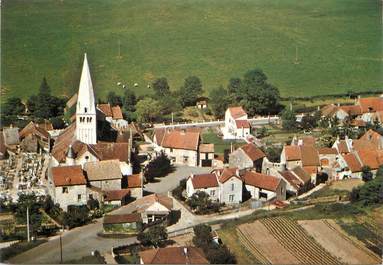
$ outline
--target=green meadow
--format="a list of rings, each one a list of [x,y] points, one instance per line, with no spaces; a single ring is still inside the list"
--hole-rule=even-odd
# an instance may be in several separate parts
[[[1,53],[1,83],[3,99],[9,96],[27,97],[37,91],[41,80],[44,75],[55,94],[70,96],[78,89],[83,53],[88,53],[95,90],[98,97],[103,97],[112,90],[122,94],[122,88],[115,84],[121,82],[131,87],[137,82],[136,93],[141,95],[149,92],[147,85],[155,78],[165,76],[174,90],[179,88],[187,76],[195,75],[201,78],[206,92],[220,85],[226,86],[229,77],[241,77],[247,70],[257,67],[262,68],[271,82],[280,89],[282,96],[306,96],[346,92],[351,89],[358,91],[383,89],[382,58],[381,1],[377,0],[172,0],[23,0],[3,0],[2,4]]]

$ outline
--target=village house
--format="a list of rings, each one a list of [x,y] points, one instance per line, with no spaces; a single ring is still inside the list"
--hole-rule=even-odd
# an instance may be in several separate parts
[[[230,154],[229,155],[229,167],[236,167],[240,169],[240,170],[245,169],[249,169],[254,168],[257,172],[261,172],[262,168],[263,160],[266,156],[261,149],[260,149],[253,144],[251,143],[250,143],[243,146],[242,146]]]
[[[97,106],[98,110],[102,113],[106,121],[110,123],[118,129],[122,129],[127,127],[129,123],[125,120],[124,120],[121,108],[119,105],[113,106],[112,106],[108,103],[106,104],[97,104]]]
[[[114,210],[114,214],[126,214],[137,213],[141,215],[142,223],[147,224],[157,221],[164,220],[166,219],[173,209],[173,200],[167,196],[159,194],[151,194],[138,199],[129,204],[123,206],[115,211]]]
[[[122,176],[120,166],[120,162],[117,160],[102,160],[104,161],[88,162],[84,164],[84,171],[86,172],[86,176],[91,186],[97,187],[104,191],[107,190],[117,190],[121,189],[121,184]]]
[[[208,98],[204,97],[200,97],[202,98],[198,98],[196,103],[196,107],[199,109],[206,109],[208,106]]]
[[[187,129],[165,131],[165,129],[156,129],[154,135],[153,142],[156,147],[156,151],[164,151],[167,156],[171,159],[172,163],[182,165],[195,166],[199,166],[199,155],[200,135],[200,131],[186,130]]]
[[[202,167],[211,167],[213,166],[214,156],[214,144],[200,144],[199,147],[199,165]]]
[[[275,177],[252,171],[245,171],[242,177],[246,190],[251,193],[251,198],[256,200],[267,201],[274,199],[281,200],[286,200],[286,182],[280,178]]]
[[[248,121],[248,116],[244,109],[241,107],[230,107],[226,110],[225,115],[225,125],[222,131],[223,131],[223,138],[226,139],[244,139],[248,136],[250,136],[251,131],[251,127],[249,122]]]
[[[145,250],[139,252],[140,264],[209,264],[203,253],[201,249],[194,247],[187,246],[183,247],[175,247],[157,248]]]
[[[215,201],[219,201],[220,192],[219,185],[216,174],[214,173],[210,173],[208,174],[199,174],[197,175],[191,174],[187,180],[186,189],[187,197],[189,198],[195,193],[199,191],[202,191],[208,194],[211,200]]]
[[[217,169],[213,170],[217,177],[219,184],[219,202],[227,204],[236,204],[242,202],[243,194],[242,196],[243,189],[243,185],[239,170],[236,168],[225,168],[223,169]]]
[[[56,167],[52,168],[52,181],[53,187],[50,188],[51,196],[53,198],[54,202],[60,204],[60,206],[65,212],[69,205],[87,205],[87,190],[86,186],[87,182],[82,170],[81,166],[64,166],[62,167]]]
[[[128,190],[129,188],[130,192],[131,197],[138,198],[144,197],[143,196],[143,178],[142,173],[138,174],[134,174],[126,176],[127,184],[126,183]]]
[[[131,192],[130,189],[122,189],[118,190],[108,190],[104,191],[100,190],[98,191],[102,197],[103,198],[95,197],[97,198],[105,204],[113,205],[115,206],[119,206],[127,204],[130,200],[131,196]],[[95,194],[91,194],[89,195],[93,195]]]
[[[21,149],[25,152],[38,152],[42,150],[46,152],[50,152],[51,142],[51,138],[49,133],[44,127],[40,127],[40,125],[35,123],[31,121],[31,122],[26,125],[19,133],[20,141],[21,139],[21,145],[20,143]]]

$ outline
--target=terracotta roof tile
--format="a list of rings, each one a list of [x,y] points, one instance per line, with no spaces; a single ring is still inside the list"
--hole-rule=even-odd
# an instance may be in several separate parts
[[[81,166],[64,166],[60,167],[53,167],[52,170],[52,175],[54,184],[56,187],[61,186],[82,185],[86,185],[86,180],[82,170]]]
[[[246,120],[235,120],[236,126],[236,128],[249,128],[251,127],[249,122]]]
[[[318,152],[315,147],[309,146],[300,146],[302,162],[303,167],[304,166],[319,166],[320,164]]]
[[[142,183],[141,182],[141,174],[135,174],[127,176],[128,187],[130,188],[134,188],[141,187]]]
[[[311,181],[311,176],[305,171],[304,170],[302,167],[298,166],[293,169],[292,170],[293,173],[305,183],[307,183]]]
[[[198,149],[200,138],[200,133],[198,132],[185,132],[173,130],[173,131],[165,133],[164,138],[162,142],[162,146],[168,148],[191,150],[197,151]]]
[[[236,178],[240,179],[242,178],[238,175],[237,174],[238,169],[236,168],[225,168],[223,169],[213,170],[214,173],[215,171],[218,175],[218,178],[219,182],[224,183],[232,177],[236,177]]]
[[[111,117],[113,116],[111,107],[109,103],[107,104],[97,104],[97,108],[103,113],[104,113],[106,117]]]
[[[237,119],[242,117],[246,115],[247,115],[246,111],[240,106],[236,107],[230,107],[228,108],[230,113],[233,118],[233,119]]]
[[[104,199],[104,201],[120,201],[124,198],[130,195],[130,189],[122,189],[120,190],[113,190],[103,191]]]
[[[266,156],[262,150],[258,148],[255,144],[250,143],[240,147],[245,153],[252,161],[255,161],[262,158],[266,157]]]
[[[341,140],[338,144],[338,149],[339,153],[348,153],[350,152],[347,144],[345,140]]]
[[[378,148],[377,144],[376,146],[372,141],[365,140],[363,139],[359,139],[357,140],[353,140],[352,145],[353,149],[357,151],[362,150],[371,150],[369,151],[377,150]]]
[[[104,161],[89,162],[85,163],[84,166],[84,171],[86,172],[88,180],[91,181],[105,180],[116,179],[121,179],[122,177],[120,166],[120,162],[117,160],[102,160]]]
[[[347,154],[343,155],[343,157],[348,167],[353,173],[356,172],[361,172],[362,168],[362,164],[359,161],[357,157],[352,153]]]
[[[140,258],[142,259],[144,264],[208,264],[208,262],[204,256],[202,250],[198,248],[194,247],[168,247],[166,248],[158,248],[141,251],[139,253]],[[186,248],[186,254],[184,253]]]
[[[303,170],[310,175],[317,174],[318,172],[318,167],[316,166],[303,166]]]
[[[380,152],[377,150],[372,151],[368,150],[359,150],[358,153],[360,159],[363,165],[364,166],[368,166],[373,170],[378,169],[382,163],[381,162],[383,161],[380,161]]]
[[[340,109],[347,113],[348,114],[353,116],[362,114],[362,111],[360,106],[356,105],[343,105],[345,106],[340,106],[339,109]]]
[[[112,107],[112,113],[113,119],[123,119],[123,116],[120,106],[116,106]]]
[[[334,154],[334,155],[338,154],[338,151],[334,148],[324,147],[322,148],[318,148],[318,153],[321,155]]]
[[[135,213],[131,213],[133,214],[123,214],[115,215],[117,214],[111,215],[105,215],[103,221],[104,224],[114,224],[129,223],[140,222],[142,221],[141,216],[142,215]]]
[[[383,98],[377,97],[370,97],[368,98],[362,98],[358,99],[358,104],[360,105],[362,113],[374,112],[379,111],[383,111]]]
[[[278,178],[273,176],[263,174],[251,171],[246,171],[244,175],[243,176],[244,183],[247,185],[251,185],[252,186],[257,187],[271,191],[276,191],[277,188],[281,180],[281,179]]]
[[[298,190],[301,186],[303,183],[304,185],[303,181],[296,176],[290,171],[286,170],[286,171],[279,172],[288,183],[296,189]]]
[[[284,149],[285,149],[285,156],[287,161],[292,161],[301,160],[301,150],[299,146],[295,145],[286,145]]]
[[[368,141],[372,143],[376,148],[377,149],[383,149],[383,146],[381,146],[383,141],[383,136],[381,135],[377,132],[371,129],[370,129],[359,139],[361,140]]]
[[[194,175],[190,177],[194,188],[197,189],[214,187],[218,187],[218,183],[216,175],[213,173],[209,173],[211,174],[202,174]]]
[[[328,105],[327,105],[322,108],[321,111],[322,116],[328,117],[332,117],[336,112],[338,108],[338,107],[332,104]]]
[[[72,144],[75,139],[75,133],[76,125],[77,124],[73,123],[65,129],[57,138],[52,149],[52,155],[57,161],[61,162],[65,161],[67,151],[70,144]]]
[[[129,143],[125,143],[121,142],[122,143],[98,143],[95,145],[91,145],[97,153],[99,156],[101,160],[106,160],[117,159],[122,162],[129,162],[130,154],[130,150]]]

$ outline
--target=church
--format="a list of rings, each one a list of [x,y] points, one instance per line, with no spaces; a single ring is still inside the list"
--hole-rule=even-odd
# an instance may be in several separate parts
[[[125,174],[132,174],[130,159],[131,149],[131,137],[118,137],[121,133],[113,129],[113,127],[108,128],[113,136],[108,139],[102,139],[105,134],[101,130],[98,125],[102,123],[105,130],[105,124],[109,124],[105,119],[102,111],[97,107],[95,97],[87,56],[85,53],[80,81],[76,106],[75,121],[66,128],[57,138],[53,146],[51,154],[51,167],[60,166],[68,166],[79,165],[83,168],[85,163],[105,160],[118,159]]]

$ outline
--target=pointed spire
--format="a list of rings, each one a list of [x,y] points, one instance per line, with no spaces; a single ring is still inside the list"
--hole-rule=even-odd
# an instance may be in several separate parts
[[[92,82],[87,58],[87,54],[85,53],[84,55],[84,59],[79,89],[78,96],[77,113],[83,113],[85,112],[92,114],[96,112],[95,107],[95,100]],[[86,111],[85,110],[86,107]]]

